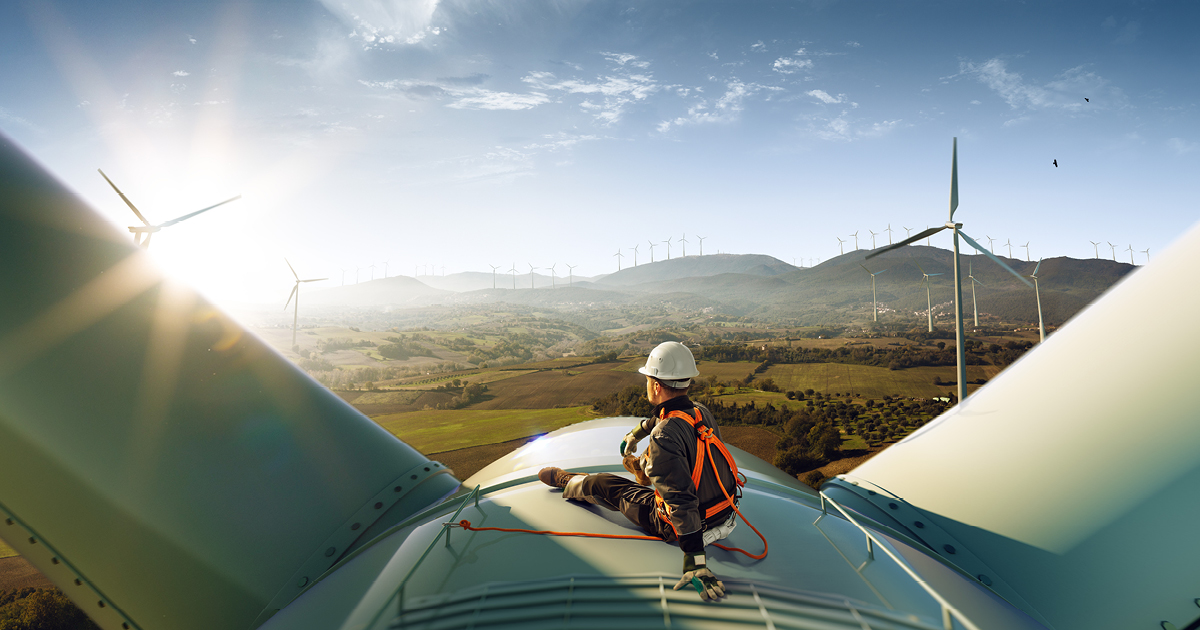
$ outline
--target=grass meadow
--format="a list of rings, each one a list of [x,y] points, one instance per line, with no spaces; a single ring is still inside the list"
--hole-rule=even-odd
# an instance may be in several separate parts
[[[547,432],[596,417],[589,412],[589,407],[581,406],[555,409],[453,410],[430,410],[391,414],[374,417],[374,421],[406,443],[427,455],[439,452],[507,441]]]
[[[939,386],[932,383],[936,377],[948,382],[956,380],[954,366],[936,367],[920,367],[896,370],[879,367],[833,363],[818,364],[781,364],[771,366],[762,376],[773,378],[783,391],[812,389],[826,394],[841,393],[854,393],[866,398],[881,398],[885,395],[924,398],[944,396],[955,388],[948,386]],[[989,379],[999,371],[993,366],[967,366],[967,381],[982,378]],[[978,386],[968,386],[971,392]]]

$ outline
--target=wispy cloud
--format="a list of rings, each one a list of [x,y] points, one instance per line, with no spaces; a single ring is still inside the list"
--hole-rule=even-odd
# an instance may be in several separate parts
[[[777,58],[772,65],[773,70],[782,74],[793,74],[802,70],[811,69],[814,65],[811,59],[804,58],[807,54],[805,49],[800,49],[791,56]]]
[[[541,93],[520,94],[505,92],[495,92],[483,89],[474,89],[468,95],[459,97],[456,101],[447,106],[457,109],[514,110],[530,109],[550,101],[549,97]]]
[[[1168,139],[1167,144],[1169,148],[1176,152],[1177,155],[1182,155],[1194,152],[1198,149],[1200,149],[1200,144],[1194,142],[1190,142],[1177,137]]]
[[[688,108],[687,115],[660,122],[657,126],[658,132],[667,132],[673,126],[736,122],[744,108],[745,100],[761,92],[783,92],[783,88],[755,83],[745,83],[735,78],[726,83],[726,88],[722,96],[713,101],[702,99]]]
[[[454,109],[519,110],[530,109],[551,101],[546,94],[536,92],[524,94],[500,91],[494,91],[479,87],[462,87],[458,85],[409,80],[369,81],[360,79],[359,83],[370,88],[399,92],[411,98],[426,99],[454,99],[446,106]],[[473,82],[473,78],[461,78],[456,80],[452,78],[451,83]]]
[[[998,94],[1012,109],[1055,109],[1067,111],[1080,111],[1087,107],[1096,109],[1103,108],[1122,107],[1127,104],[1127,99],[1121,90],[1111,85],[1108,80],[1079,66],[1064,71],[1053,80],[1041,86],[1025,81],[1021,74],[1008,70],[1006,62],[998,57],[982,63],[960,62],[960,75],[973,77]],[[1085,96],[1091,98],[1091,104],[1083,100]]]
[[[759,40],[750,46],[750,50],[753,52],[766,52],[766,47],[763,41]]]
[[[173,71],[173,76],[180,77],[185,77],[190,75],[190,73],[186,71],[182,70],[178,70],[174,72]]]
[[[836,104],[849,103],[853,107],[857,107],[857,103],[851,102],[848,99],[845,94],[840,94],[836,97],[829,94],[823,90],[817,89],[806,92],[806,94],[815,98],[826,104]]]
[[[854,41],[847,41],[845,45],[848,47],[853,48],[858,48],[862,46],[860,42]]]
[[[591,114],[596,120],[606,125],[611,125],[621,120],[632,103],[645,100],[663,87],[648,73],[630,71],[626,68],[647,69],[650,63],[628,54],[603,53],[604,57],[614,66],[613,73],[593,80],[561,79],[552,73],[535,71],[527,74],[522,80],[534,89],[592,96],[598,99],[587,98],[580,103],[580,107]]]
[[[0,122],[14,125],[33,131],[41,131],[38,127],[31,122],[24,118],[17,116],[5,108],[0,107]]]
[[[887,120],[872,122],[864,122],[852,118],[849,110],[842,110],[839,115],[832,117],[822,115],[810,116],[809,132],[821,139],[829,141],[851,141],[881,137],[889,133],[904,123],[901,119]]]
[[[364,48],[375,48],[388,45],[417,44],[429,36],[441,34],[442,29],[431,25],[433,15],[440,0],[321,0],[322,5],[354,30],[349,37],[362,41]]]

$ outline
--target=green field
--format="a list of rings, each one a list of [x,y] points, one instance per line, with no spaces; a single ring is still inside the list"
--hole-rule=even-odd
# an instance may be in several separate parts
[[[926,398],[943,396],[955,388],[948,386],[937,386],[933,384],[934,377],[939,377],[944,381],[955,380],[955,368],[951,366],[941,367],[923,367],[895,370],[879,367],[832,363],[817,364],[799,364],[773,365],[763,375],[772,378],[784,391],[812,389],[824,393],[855,393],[867,398],[881,398],[885,395]],[[967,380],[992,377],[998,372],[994,366],[967,366]],[[969,386],[969,391],[973,391],[977,386]]]
[[[587,406],[553,409],[491,410],[429,410],[383,415],[372,419],[381,426],[411,446],[426,454],[507,441],[547,432],[596,417],[588,412]]]

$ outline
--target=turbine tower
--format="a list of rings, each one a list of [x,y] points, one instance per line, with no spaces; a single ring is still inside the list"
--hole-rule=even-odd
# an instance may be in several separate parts
[[[516,282],[515,278],[517,271],[515,267],[515,262],[514,262],[511,269],[510,270],[511,275],[512,273],[513,286],[513,290],[516,290]]]
[[[295,283],[292,291],[289,295],[288,301],[285,304],[284,310],[286,311],[287,306],[291,304],[293,296],[295,299],[292,347],[296,347],[296,342],[298,318],[298,304],[299,300],[298,289],[300,284],[303,283],[326,280],[329,278],[311,279],[300,279],[291,265],[289,261],[285,258],[285,263],[287,263],[295,278]]]
[[[839,237],[835,237],[839,242],[839,254],[842,255],[844,254],[844,246],[845,240],[844,240]]]
[[[871,235],[872,243],[872,249],[876,249],[875,237],[880,233],[875,233],[874,231],[869,229],[870,230],[868,230]]]
[[[1008,258],[1013,259],[1012,254],[1012,248],[1011,239],[1006,240],[1006,245],[1008,248],[1009,253]]]
[[[686,239],[686,233],[684,233],[680,241],[682,248],[682,256],[686,258],[686,245],[688,242]]]
[[[344,286],[345,282],[345,276],[347,269],[342,268],[341,270],[342,274],[341,282],[341,286]]]
[[[911,228],[904,227],[902,226],[906,231],[906,240],[910,235],[911,237]]]
[[[569,268],[569,287],[572,286],[573,282],[573,269],[578,265],[570,265],[569,264],[565,265]]]
[[[556,288],[556,279],[555,270],[557,263],[554,263],[550,268],[552,275],[552,289]]]
[[[241,194],[208,207],[190,213],[157,225],[152,225],[106,175],[102,170],[97,170],[144,225],[140,226],[129,226],[129,231],[134,234],[134,243],[147,249],[153,233],[217,207],[231,202],[240,199]]]
[[[1094,242],[1089,240],[1089,242],[1093,244],[1094,245],[1095,257],[1097,260],[1099,257],[1098,252],[1098,248],[1099,242]]]
[[[385,271],[384,279],[388,278],[388,268],[389,262],[384,260],[383,264]]]
[[[1039,319],[1039,326],[1040,342],[1044,342],[1045,338],[1044,326],[1042,310],[1040,302],[1040,291],[1038,287],[1038,278],[1037,273],[1040,268],[1041,260],[1039,262],[1035,267],[1035,269],[1029,277],[1034,280],[1035,296],[1036,296]]]
[[[1148,264],[1149,262],[1149,254],[1150,248],[1145,249],[1147,250],[1140,250],[1142,251],[1140,252],[1145,254],[1147,259],[1146,263]]]
[[[928,332],[933,332],[932,323],[932,314],[931,303],[930,284],[929,279],[933,276],[943,275],[941,272],[932,274],[927,273],[914,259],[914,263],[918,266],[924,276],[923,280],[926,285],[927,293],[927,305],[928,327]]]
[[[978,329],[978,313],[975,289],[976,284],[984,286],[982,282],[978,281],[973,275],[973,267],[972,263],[969,263],[969,273],[968,277],[972,282],[972,297],[974,313],[974,327]]]
[[[1134,251],[1130,243],[1127,250],[1130,254],[1131,265],[1135,265],[1134,257],[1133,255]]]
[[[634,265],[636,268],[637,264],[637,257],[639,245],[635,245],[632,249],[634,253],[634,260],[635,258]]]
[[[855,239],[855,251],[859,251],[858,238],[859,231],[856,231],[856,232],[850,235],[851,236]]]
[[[667,245],[667,249],[668,255],[667,259],[670,260],[670,250],[671,240],[672,240],[670,237],[664,241],[663,242]]]
[[[619,249],[616,254],[613,255],[618,258],[618,271],[622,270],[621,269],[621,260],[623,257],[623,253],[622,255]]]
[[[983,252],[1028,286],[1028,281],[961,231],[962,223],[954,223],[954,213],[958,206],[957,157],[957,138],[953,140],[950,195],[949,204],[949,220],[945,225],[929,229],[924,233],[918,235],[911,240],[929,236],[944,229],[951,229],[953,233],[954,281],[957,368],[958,400],[963,401],[966,393],[965,384],[965,335],[961,299],[961,275],[959,255],[959,241],[960,237],[977,250]],[[867,254],[869,258],[900,246],[908,244],[907,240],[898,244]],[[930,312],[930,330],[932,328]]]
[[[362,267],[356,267],[356,275],[355,284],[359,284],[359,277]]]
[[[892,232],[893,232],[889,222],[887,229],[884,231],[888,232],[889,238],[889,245],[893,244],[892,243]]]
[[[499,267],[499,266],[489,264],[489,265],[492,269],[493,273],[493,288],[495,291],[496,287],[496,272]]]
[[[875,276],[881,274],[888,269],[885,269],[878,272],[872,272],[862,264],[859,265],[871,275],[873,302],[873,321],[878,322],[878,309],[876,293],[876,287]]]
[[[1030,242],[1027,242],[1027,243],[1019,247],[1022,247],[1026,249],[1027,257],[1027,262],[1030,262],[1029,246]]]
[[[698,236],[697,234],[696,238],[697,238],[699,242],[700,252],[700,256],[703,256],[703,241],[707,237]]]
[[[1110,242],[1108,242],[1112,250],[1112,253],[1113,261],[1116,262],[1115,245]]]
[[[654,257],[654,248],[656,245],[654,242],[648,241],[651,257],[651,262],[653,263],[655,262]]]
[[[986,235],[985,234],[985,238],[989,241],[989,250],[993,255],[994,253],[994,240],[998,240]]]
[[[529,263],[526,264],[530,267],[531,285],[531,289],[535,289],[534,282],[534,270],[538,268],[535,267]]]
[[[377,265],[373,264],[372,263],[369,267],[371,271],[371,281],[375,280],[374,279],[374,271]]]

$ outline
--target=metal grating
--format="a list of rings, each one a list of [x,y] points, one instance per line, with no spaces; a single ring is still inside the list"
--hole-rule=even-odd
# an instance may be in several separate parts
[[[425,630],[485,629],[489,630],[590,629],[661,629],[665,628],[724,629],[751,628],[809,630],[940,630],[942,624],[909,615],[814,593],[794,591],[743,580],[724,580],[730,595],[720,603],[706,605],[689,589],[674,591],[675,577],[565,577],[529,582],[493,583],[445,595],[409,599],[390,627],[394,629]]]

